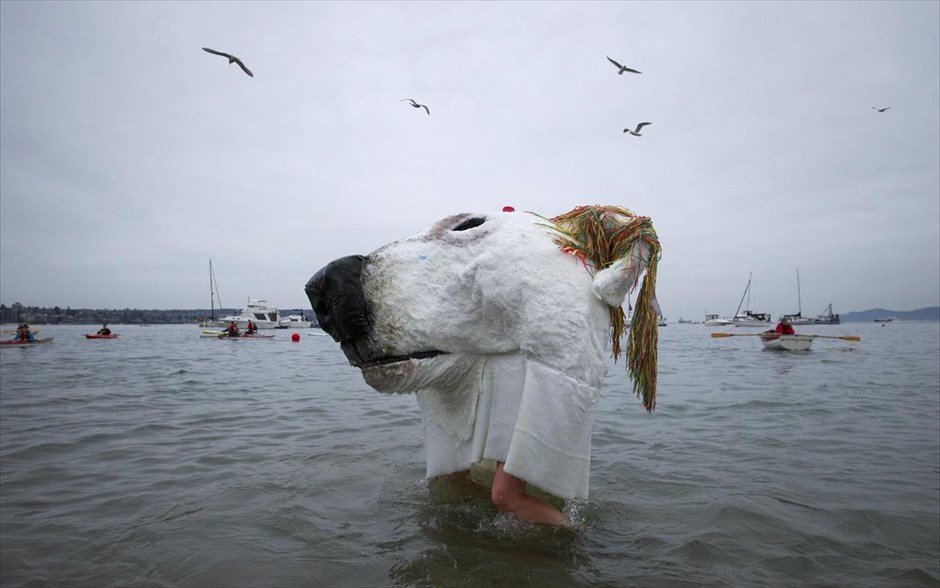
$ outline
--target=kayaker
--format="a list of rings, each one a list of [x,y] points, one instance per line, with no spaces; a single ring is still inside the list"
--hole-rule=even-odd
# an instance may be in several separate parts
[[[29,327],[27,323],[22,323],[17,329],[17,335],[16,340],[24,342],[34,342],[35,338]]]
[[[253,335],[257,330],[257,328],[253,322],[249,319],[248,323],[247,324],[247,334],[249,335]]]
[[[98,330],[97,334],[100,335],[110,335],[112,331],[108,328],[107,323],[104,323],[102,328]]]
[[[239,330],[235,321],[232,321],[225,331],[227,336],[232,337],[236,337],[240,336]]]
[[[784,335],[795,335],[795,331],[790,323],[789,318],[783,317],[777,325],[775,329],[776,333]]]

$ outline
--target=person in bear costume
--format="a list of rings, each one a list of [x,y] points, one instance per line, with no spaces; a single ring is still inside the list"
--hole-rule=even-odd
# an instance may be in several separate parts
[[[618,206],[581,206],[551,219],[531,213],[464,213],[444,218],[414,236],[388,244],[366,256],[348,256],[329,263],[308,280],[306,291],[321,327],[337,341],[351,364],[360,369],[367,384],[383,393],[416,393],[425,427],[428,478],[459,473],[486,459],[497,462],[490,496],[497,507],[533,523],[568,524],[568,518],[548,501],[526,493],[526,483],[562,499],[588,499],[591,437],[597,398],[607,369],[607,356],[619,357],[626,324],[622,306],[644,272],[629,331],[627,371],[648,412],[655,408],[658,308],[655,297],[655,276],[661,249],[650,219]]]

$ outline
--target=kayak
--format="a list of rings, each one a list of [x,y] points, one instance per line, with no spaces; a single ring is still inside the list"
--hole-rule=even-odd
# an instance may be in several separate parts
[[[12,347],[25,347],[47,343],[51,343],[54,338],[52,337],[45,337],[47,338],[36,339],[32,342],[26,341],[26,342],[18,340],[0,340],[0,345],[7,347],[7,346]]]
[[[206,337],[217,338],[226,333],[220,330],[202,330],[200,337]]]
[[[218,336],[219,339],[229,339],[233,340],[246,339],[272,339],[276,336],[273,334],[243,334],[236,337],[230,337],[223,333]]]
[[[101,335],[103,334],[85,334],[86,339],[115,339],[120,336],[117,334]]]

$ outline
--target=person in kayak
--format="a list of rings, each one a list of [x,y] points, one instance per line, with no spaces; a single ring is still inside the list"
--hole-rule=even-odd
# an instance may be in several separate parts
[[[232,321],[225,331],[225,334],[230,337],[240,337],[240,332],[237,325],[235,321]]]
[[[112,331],[108,328],[107,323],[104,323],[102,328],[98,330],[97,334],[100,335],[110,335]]]
[[[777,325],[775,329],[776,333],[784,335],[795,335],[795,331],[790,323],[789,318],[783,317]]]
[[[22,323],[17,329],[17,334],[15,340],[23,342],[35,342],[35,337],[27,323]]]
[[[249,319],[248,323],[247,324],[247,333],[248,335],[252,335],[256,333],[257,329],[256,325]]]

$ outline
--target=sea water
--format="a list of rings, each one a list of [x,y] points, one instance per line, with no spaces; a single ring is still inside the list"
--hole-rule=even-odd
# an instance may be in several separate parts
[[[6,588],[33,586],[190,586],[195,587],[334,586],[940,586],[940,323],[896,323],[801,327],[802,333],[861,336],[861,342],[819,338],[809,353],[765,352],[751,330],[724,328],[736,337],[711,338],[718,329],[684,324],[660,328],[658,404],[649,415],[629,390],[623,359],[609,368],[594,427],[590,500],[565,505],[577,528],[566,530],[522,523],[494,509],[485,489],[424,480],[423,424],[413,395],[383,395],[368,388],[328,335],[303,329],[296,344],[285,330],[269,341],[201,339],[198,326],[111,326],[119,340],[85,340],[97,327],[41,326],[41,336],[55,336],[53,344],[0,350],[0,584]]]

